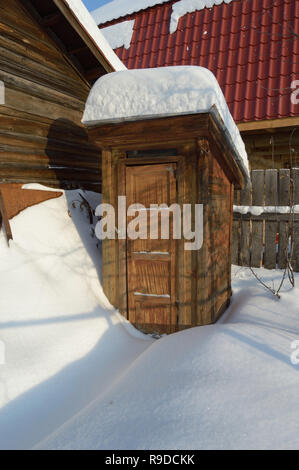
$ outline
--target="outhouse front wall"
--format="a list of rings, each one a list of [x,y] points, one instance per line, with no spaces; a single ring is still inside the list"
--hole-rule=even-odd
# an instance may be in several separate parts
[[[210,149],[208,140],[203,139],[179,143],[177,142],[150,146],[147,144],[146,148],[165,147],[177,149],[177,157],[155,158],[154,163],[160,163],[177,160],[177,201],[180,205],[200,203],[204,204],[203,247],[198,251],[188,251],[184,249],[185,239],[177,240],[176,273],[177,321],[175,325],[169,325],[165,332],[172,332],[194,326],[208,324],[215,321],[228,304],[231,294],[230,269],[233,185]],[[126,240],[111,240],[105,239],[103,243],[103,288],[111,303],[120,310],[123,315],[130,320],[128,315],[127,304]],[[126,166],[126,151],[132,150],[142,150],[142,146],[128,146],[124,149],[104,149],[102,156],[103,161],[102,174],[103,202],[112,204],[115,208],[117,217],[117,197],[126,194],[125,170]],[[149,163],[148,159],[143,163]]]

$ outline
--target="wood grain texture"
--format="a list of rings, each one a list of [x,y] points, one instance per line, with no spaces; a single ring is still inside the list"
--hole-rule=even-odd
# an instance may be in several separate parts
[[[111,303],[113,305],[118,308],[117,282],[118,280],[118,261],[117,246],[114,240],[106,238],[102,242],[102,261],[103,279],[102,283],[104,292]],[[114,181],[115,173],[115,167],[113,159],[112,152],[108,150],[103,150],[103,163],[102,168],[103,180],[107,182]],[[116,208],[116,199],[117,195],[115,190],[115,186],[110,184],[104,184],[102,191],[102,203],[112,204]]]
[[[264,264],[265,269],[274,269],[276,266],[276,236],[278,232],[278,226],[277,221],[265,221],[265,241]],[[278,205],[278,175],[277,170],[267,170],[265,176],[265,205],[276,206]]]
[[[110,301],[117,307],[122,304],[121,312],[143,331],[152,332],[168,332],[215,322],[229,304],[231,295],[232,213],[234,186],[242,187],[244,179],[232,162],[233,153],[226,154],[228,142],[222,145],[220,141],[222,134],[209,125],[210,115],[194,115],[180,117],[101,125],[89,130],[89,138],[100,146],[103,152],[103,189],[104,201],[116,204],[118,195],[128,195],[127,205],[136,201],[147,206],[151,203],[176,201],[180,204],[204,204],[203,238],[204,242],[200,250],[190,251],[184,249],[185,239],[177,240],[172,250],[170,240],[117,240],[105,241],[106,261],[103,266],[103,275],[105,290]],[[155,149],[175,149],[175,156],[142,156],[143,149],[154,153]],[[160,169],[172,166],[176,167],[173,186]],[[138,151],[140,155],[133,158],[127,152]],[[175,198],[171,199],[172,185],[175,190]],[[126,302],[125,288],[128,295],[128,308]]]
[[[146,120],[139,120],[123,122],[107,123],[96,123],[90,127],[89,134],[92,141],[96,142],[101,146],[113,146],[118,149],[142,147],[147,148],[152,146],[156,143],[160,146],[164,144],[170,148],[179,144],[186,143],[187,139],[191,141],[200,137],[208,137],[214,157],[218,160],[228,178],[239,188],[243,188],[245,179],[243,172],[237,162],[237,156],[231,142],[224,131],[220,124],[212,113],[200,113],[194,114],[160,118],[153,117]]]
[[[164,325],[169,325],[168,332],[175,328],[176,320],[175,264],[176,260],[175,240],[173,240],[171,229],[169,239],[162,239],[161,226],[162,215],[156,220],[157,224],[156,228],[158,238],[154,240],[149,238],[151,217],[151,212],[147,210],[142,213],[146,219],[147,239],[127,240],[128,302],[128,317],[130,321],[141,329],[148,323],[156,325],[156,333],[164,332]],[[165,204],[169,206],[177,201],[176,195],[175,164],[155,164],[149,165],[130,166],[126,167],[126,191],[128,207],[133,204],[141,204],[148,210],[152,204]],[[128,227],[134,216],[129,216],[128,221]]]
[[[290,238],[292,235],[294,242],[294,250],[292,259],[292,263],[295,271],[298,271],[297,226],[299,219],[299,213],[290,214],[292,200],[297,205],[299,200],[299,171],[295,168],[292,169],[282,169],[252,170],[252,205],[257,206],[268,206],[277,207],[277,211],[271,212],[264,212],[259,215],[254,215],[249,212],[244,214],[237,212],[234,213],[233,248],[233,259],[242,265],[255,267],[259,267],[263,266],[270,269],[277,267],[281,269],[285,268],[286,264],[287,254],[290,248]],[[244,191],[238,191],[235,198],[235,203],[247,205],[246,202],[250,205],[250,199],[247,194],[242,194]],[[245,235],[237,232],[238,224],[246,224],[247,238],[249,229],[249,243],[244,242]],[[241,263],[241,251],[245,252]],[[289,207],[289,211],[285,211],[285,207]]]
[[[86,129],[82,126],[81,121],[86,99],[90,89],[90,85],[48,34],[47,29],[38,23],[19,0],[4,1],[0,0],[0,79],[5,85],[5,105],[0,108],[0,182],[38,182],[52,186],[66,188],[83,187],[99,191],[101,182],[101,161],[100,150],[93,144],[89,143]]]
[[[251,221],[251,250],[250,265],[253,267],[261,267],[263,263],[263,241],[264,225],[263,221]],[[264,193],[265,175],[263,170],[254,170],[251,172],[252,186],[252,205],[257,206],[264,206]]]

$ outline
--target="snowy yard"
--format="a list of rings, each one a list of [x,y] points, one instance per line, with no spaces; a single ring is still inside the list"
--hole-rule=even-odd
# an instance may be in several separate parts
[[[0,234],[1,279],[0,290],[0,339],[5,345],[5,364],[0,366],[0,448],[135,449],[164,449],[299,448],[298,424],[299,365],[293,365],[290,360],[292,341],[299,340],[299,288],[291,289],[286,281],[280,301],[259,285],[248,269],[233,267],[233,302],[218,324],[195,328],[156,340],[137,331],[112,308],[103,294],[98,278],[100,271],[100,255],[96,239],[91,237],[86,213],[72,207],[72,201],[79,200],[78,191],[68,191],[65,195],[28,209],[12,220],[14,239],[9,249],[2,230]],[[258,270],[265,281],[279,283],[282,272]],[[95,207],[98,196],[88,192],[86,196]]]

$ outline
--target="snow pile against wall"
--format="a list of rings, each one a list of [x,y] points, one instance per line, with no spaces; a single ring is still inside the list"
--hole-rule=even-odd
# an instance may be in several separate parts
[[[99,49],[103,54],[112,67],[116,70],[125,70],[126,68],[124,64],[120,60],[114,52],[109,44],[97,26],[93,18],[81,0],[65,0],[69,7],[75,15],[83,27]]]
[[[234,267],[232,279],[233,296],[231,305],[223,317],[214,325],[194,328],[155,340],[138,332],[111,307],[103,293],[96,268],[100,268],[101,262],[96,238],[91,237],[91,229],[85,209],[79,210],[83,195],[94,209],[100,201],[98,194],[78,191],[65,191],[63,196],[26,209],[11,221],[14,239],[9,248],[2,229],[0,233],[0,340],[5,347],[5,361],[0,360],[0,449],[7,449],[184,449],[298,449],[299,330],[298,323],[298,288],[291,290],[287,282],[283,285],[280,301],[258,283],[248,268]],[[277,288],[281,281],[282,271],[257,269],[258,275],[268,284]],[[43,189],[36,185],[25,185],[31,189]],[[299,274],[295,273],[296,285],[299,281]]]
[[[135,20],[126,21],[101,29],[102,33],[112,48],[112,49],[116,49],[123,46],[127,49],[130,47],[131,39],[132,39],[133,31]]]
[[[101,252],[97,245],[98,240],[93,236],[86,208],[80,211],[81,193],[94,208],[100,203],[100,194],[75,190],[65,192],[61,197],[30,207],[11,220],[11,225],[14,239],[8,248],[3,229],[0,233],[0,345],[5,345],[5,361],[0,366],[0,449],[30,448],[41,439],[54,431],[104,391],[153,341],[136,330],[110,305],[103,293],[99,278],[101,262]],[[39,185],[25,185],[31,189],[44,189]]]
[[[87,125],[91,124],[127,120],[133,120],[184,114],[209,112],[212,106],[216,106],[240,157],[241,163],[248,174],[248,162],[246,150],[238,129],[231,115],[220,87],[214,75],[206,68],[194,66],[179,66],[151,69],[129,70],[122,72],[116,72],[102,77],[94,84],[87,101],[82,121]]]

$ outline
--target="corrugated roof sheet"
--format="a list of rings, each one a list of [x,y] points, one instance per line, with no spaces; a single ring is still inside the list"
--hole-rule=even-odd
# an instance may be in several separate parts
[[[291,103],[291,82],[299,78],[299,0],[236,0],[228,4],[224,3],[220,5],[187,14],[180,18],[177,31],[170,35],[169,30],[173,1],[158,5],[100,26],[108,26],[124,20],[135,19],[134,30],[129,50],[122,47],[114,51],[129,69],[167,66],[172,65],[199,65],[210,69],[215,75],[223,91],[232,114],[236,122],[281,118],[299,115],[299,104]]]

